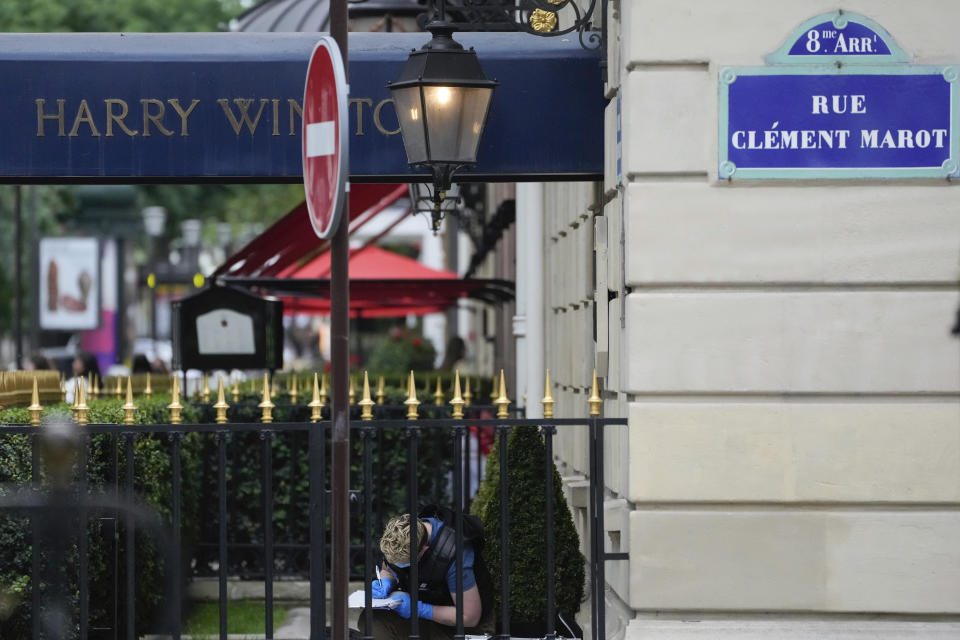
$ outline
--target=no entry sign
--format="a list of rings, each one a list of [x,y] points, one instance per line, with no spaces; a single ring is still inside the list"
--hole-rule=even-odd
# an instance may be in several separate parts
[[[311,56],[304,89],[302,151],[304,184],[307,207],[311,223],[318,237],[325,239],[335,231],[340,220],[343,196],[348,175],[348,148],[346,143],[347,119],[347,89],[342,58],[336,42],[329,36],[322,36]]]

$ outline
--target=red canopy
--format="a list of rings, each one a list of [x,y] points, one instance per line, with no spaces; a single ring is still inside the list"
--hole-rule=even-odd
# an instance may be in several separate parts
[[[329,249],[329,241],[321,241],[315,234],[309,221],[305,203],[301,203],[252,241],[228,259],[214,272],[213,276],[250,277],[262,276],[273,277],[292,266],[322,251]],[[387,207],[408,194],[407,185],[387,184],[354,184],[352,188],[349,201],[349,218],[352,231]]]
[[[439,279],[457,279],[457,275],[450,271],[430,268],[417,261],[394,252],[385,250],[373,245],[369,245],[359,249],[351,249],[349,263],[351,286],[358,280],[416,279],[420,280]],[[331,266],[330,252],[324,252],[300,268],[292,266],[280,273],[277,277],[290,277],[299,279],[312,278],[329,278]]]
[[[305,205],[301,204],[222,264],[212,276],[217,284],[255,288],[262,292],[283,297],[285,314],[330,314],[330,265],[329,242],[320,240],[315,236],[307,216]],[[513,299],[513,283],[496,280],[460,280],[454,272],[429,268],[413,259],[371,245],[352,251],[349,263],[350,281],[350,312],[353,317],[389,317],[440,312],[466,297],[494,304]],[[354,231],[382,210],[408,193],[406,185],[382,184],[355,184],[350,195],[350,232]]]
[[[386,317],[441,312],[466,293],[455,273],[431,268],[405,256],[371,245],[352,251],[349,260],[351,317]],[[330,278],[330,252],[325,252],[302,267],[291,267],[278,276],[297,280]],[[305,313],[326,314],[330,312],[330,299],[298,296],[283,296],[284,312],[289,315]],[[317,290],[309,292],[315,295],[325,288],[322,283],[318,283]]]

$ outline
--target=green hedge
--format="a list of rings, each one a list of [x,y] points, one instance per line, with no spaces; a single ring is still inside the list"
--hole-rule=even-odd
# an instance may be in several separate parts
[[[9,594],[9,602],[18,604],[0,622],[0,638],[29,638],[31,631],[30,590],[31,554],[31,533],[28,519],[0,516],[0,588]],[[170,517],[172,489],[170,470],[170,442],[165,436],[141,434],[134,441],[135,490],[138,497],[168,522]],[[96,520],[91,520],[88,526],[89,556],[89,595],[91,627],[107,624],[111,621],[114,597],[109,575],[113,552],[108,546]],[[163,605],[162,568],[158,554],[149,539],[138,534],[136,558],[136,608],[138,629],[147,629]],[[3,435],[3,425],[21,424],[29,420],[28,412],[21,408],[0,411],[0,483],[24,486],[31,481],[31,445],[29,435]],[[125,485],[126,456],[123,438],[119,441],[116,471],[113,471],[113,435],[95,434],[90,437],[87,473],[89,487],[93,493],[117,482],[121,488]],[[182,449],[183,489],[183,539],[185,552],[190,549],[197,537],[200,458],[196,454],[195,435],[186,435]],[[121,400],[116,398],[90,399],[88,418],[91,423],[122,423]],[[137,425],[167,420],[165,405],[170,403],[169,395],[138,399]],[[124,546],[125,537],[121,534],[118,548],[121,621],[123,620]],[[69,408],[64,403],[45,408],[44,419],[70,418]],[[75,536],[69,554],[69,566],[77,567]],[[74,570],[69,576],[71,593],[77,597],[77,577]],[[189,407],[185,412],[190,420],[197,412]]]
[[[273,488],[273,535],[275,543],[309,543],[309,497],[308,432],[275,432],[272,446]],[[262,443],[259,433],[231,433],[227,443],[228,525],[230,542],[260,544],[263,540]],[[383,520],[407,511],[406,463],[408,452],[407,433],[402,429],[376,429],[371,446],[374,477],[371,487],[375,520],[373,527],[377,536]],[[420,502],[450,502],[447,474],[452,470],[453,442],[450,429],[424,429],[420,437],[418,475]],[[203,542],[216,542],[219,527],[216,497],[217,475],[216,464],[205,466],[201,476],[201,510],[210,515],[200,524]],[[310,397],[301,395],[297,406],[289,405],[287,393],[282,392],[274,400],[276,406],[272,412],[275,422],[308,422],[310,411],[303,403]],[[403,420],[407,411],[403,404],[407,392],[396,386],[385,386],[385,406],[374,407],[376,418]],[[259,394],[245,393],[228,411],[229,422],[259,422]],[[362,491],[363,438],[355,427],[351,435],[350,489]],[[364,528],[362,503],[354,503],[351,509],[351,545],[361,547]],[[449,417],[450,407],[433,407],[433,398],[419,388],[420,417]],[[285,553],[277,552],[277,570],[293,573],[302,572],[306,565],[293,563]],[[241,570],[257,572],[260,560],[259,551],[250,551],[245,559],[240,551]],[[216,442],[207,437],[201,445],[201,459],[216,460]],[[200,569],[210,571],[217,559],[214,551],[199,554]],[[201,407],[201,422],[211,422],[214,413],[209,404]],[[351,409],[351,424],[360,427],[360,407],[353,405]],[[355,578],[361,578],[362,565],[356,563],[351,567]],[[329,404],[324,410],[324,419],[329,419]],[[330,464],[330,449],[327,445],[327,463]],[[327,488],[331,486],[328,465]]]

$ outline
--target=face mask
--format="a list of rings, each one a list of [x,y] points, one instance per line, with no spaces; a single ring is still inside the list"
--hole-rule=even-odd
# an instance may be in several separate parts
[[[396,565],[397,567],[402,568],[408,568],[410,565],[409,561],[408,563],[402,563],[404,564],[398,563]]]

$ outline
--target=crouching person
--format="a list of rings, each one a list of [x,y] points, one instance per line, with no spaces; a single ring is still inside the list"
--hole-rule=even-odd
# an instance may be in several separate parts
[[[386,526],[380,542],[384,560],[379,579],[372,582],[373,598],[389,598],[395,601],[393,609],[378,609],[373,612],[373,637],[378,640],[404,640],[411,634],[410,617],[417,614],[419,620],[419,636],[425,640],[453,638],[456,628],[457,572],[463,574],[463,616],[464,632],[469,635],[490,635],[494,634],[493,594],[490,577],[481,555],[483,543],[483,524],[474,516],[463,514],[463,567],[458,567],[456,560],[455,520],[452,510],[442,507],[430,506],[424,508],[412,525],[409,513],[393,518]],[[415,536],[416,546],[420,551],[417,559],[419,585],[417,611],[412,611],[409,556],[411,535]]]

